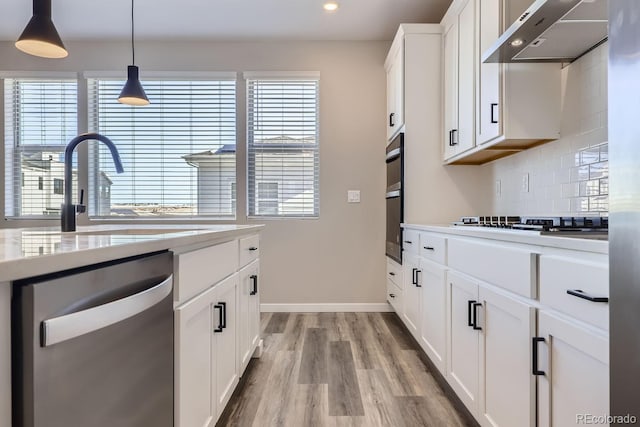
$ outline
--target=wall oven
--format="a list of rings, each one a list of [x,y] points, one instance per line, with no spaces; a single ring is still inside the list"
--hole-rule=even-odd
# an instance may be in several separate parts
[[[404,133],[399,133],[387,147],[386,152],[387,185],[386,192],[386,255],[401,264],[402,262],[402,233],[401,224],[403,221],[403,205],[404,153]]]

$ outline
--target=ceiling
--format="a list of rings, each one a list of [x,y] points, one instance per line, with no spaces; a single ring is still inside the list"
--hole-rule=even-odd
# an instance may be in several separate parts
[[[136,0],[135,5],[135,24],[137,40],[267,40],[392,40],[399,23],[430,23],[439,22],[451,0],[338,0],[340,7],[338,11],[331,13],[322,10],[323,0]],[[63,40],[124,40],[130,35],[130,12],[131,2],[127,0],[52,0],[53,20]],[[0,40],[16,40],[32,15],[32,0],[3,0],[2,13],[0,17]]]

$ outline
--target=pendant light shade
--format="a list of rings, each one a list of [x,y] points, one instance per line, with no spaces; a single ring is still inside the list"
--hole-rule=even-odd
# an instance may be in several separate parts
[[[134,0],[131,0],[131,35],[132,57],[132,65],[129,65],[127,69],[127,80],[119,96],[118,101],[121,103],[134,106],[141,106],[148,105],[150,102],[143,88],[139,79],[139,68],[135,64],[134,26]]]
[[[134,65],[130,65],[127,70],[128,78],[119,96],[118,101],[124,104],[138,106],[148,105],[150,103],[142,86],[139,79],[139,71],[138,67]]]
[[[40,57],[49,58],[62,58],[67,57],[68,53],[51,19],[51,0],[33,0],[33,15],[24,30],[15,44],[18,49],[28,54]]]

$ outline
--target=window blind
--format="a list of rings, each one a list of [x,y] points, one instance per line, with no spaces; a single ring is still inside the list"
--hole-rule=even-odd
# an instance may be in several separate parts
[[[247,78],[247,127],[248,149],[248,212],[250,217],[280,216],[293,217],[317,217],[319,213],[319,188],[318,91],[319,83],[318,79],[272,78],[265,79]]]
[[[142,83],[151,104],[144,107],[130,107],[116,102],[124,80],[89,78],[89,122],[91,130],[104,134],[114,142],[120,153],[125,171],[122,175],[115,173],[110,153],[104,144],[92,143],[89,160],[91,196],[89,214],[93,217],[120,216],[196,216],[235,217],[235,196],[232,185],[236,180],[236,80],[186,80],[178,79],[146,80]]]
[[[77,80],[71,79],[5,78],[4,83],[4,95],[5,117],[4,123],[5,149],[5,218],[31,218],[59,216],[63,197],[59,187],[64,177],[64,167],[63,154],[66,144],[77,135]],[[76,168],[74,160],[73,174],[75,187]]]

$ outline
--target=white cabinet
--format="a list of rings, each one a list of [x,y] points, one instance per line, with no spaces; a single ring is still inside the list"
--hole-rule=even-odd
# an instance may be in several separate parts
[[[443,38],[444,64],[444,159],[446,160],[475,147],[475,117],[474,113],[476,53],[475,49],[476,7],[476,0],[466,0],[457,6],[459,9],[451,20],[446,24]]]
[[[502,103],[500,101],[501,95],[500,85],[501,79],[501,65],[494,63],[485,64],[479,60],[478,73],[476,121],[477,125],[477,132],[476,139],[478,145],[482,144],[498,137],[502,127],[501,112]],[[479,38],[478,42],[480,55],[493,45],[501,33],[501,4],[504,0],[481,0],[479,6]]]
[[[477,414],[479,386],[479,337],[478,330],[474,328],[474,312],[477,313],[478,295],[478,285],[474,281],[450,270],[447,275],[447,289],[449,301],[449,314],[450,318],[448,352],[447,377],[449,383],[460,399],[473,415]]]
[[[401,129],[404,124],[404,46],[403,39],[393,46],[386,64],[387,82],[387,139],[390,140]]]
[[[535,426],[534,402],[535,398],[534,381],[529,369],[531,337],[535,328],[535,310],[531,305],[453,271],[449,271],[447,280],[450,303],[450,330],[448,376],[450,384],[470,411],[485,426]]]
[[[11,330],[11,287],[10,283],[4,282],[0,282],[0,426],[11,426]]]
[[[431,360],[444,376],[446,373],[446,306],[446,268],[433,262],[424,259],[420,260],[422,292],[421,301],[422,305],[419,343]]]
[[[531,339],[535,330],[535,308],[530,304],[486,287],[479,286],[479,303],[483,305],[478,308],[478,318],[480,342],[480,363],[479,367],[480,379],[480,396],[478,417],[482,426],[535,426],[535,380],[530,371],[531,355]]]
[[[175,310],[176,334],[176,424],[181,427],[198,426],[213,426],[222,412],[238,381],[238,375],[236,351],[236,309],[238,285],[238,274],[236,273]]]
[[[402,317],[409,331],[418,339],[419,333],[422,293],[421,291],[422,281],[419,257],[412,254],[404,252],[403,271],[404,278],[403,297],[404,308],[402,313]]]
[[[536,343],[538,350],[537,367],[541,375],[538,375],[538,426],[543,427],[551,426],[560,427],[586,424],[585,419],[579,420],[580,414],[604,415],[609,413],[609,345],[607,336],[594,329],[583,326],[555,314],[542,310],[539,314],[539,337],[545,341]]]
[[[239,359],[240,373],[244,372],[251,358],[259,340],[260,307],[259,298],[259,261],[257,260],[241,270],[239,276],[240,281],[239,294],[238,314],[239,324]]]

